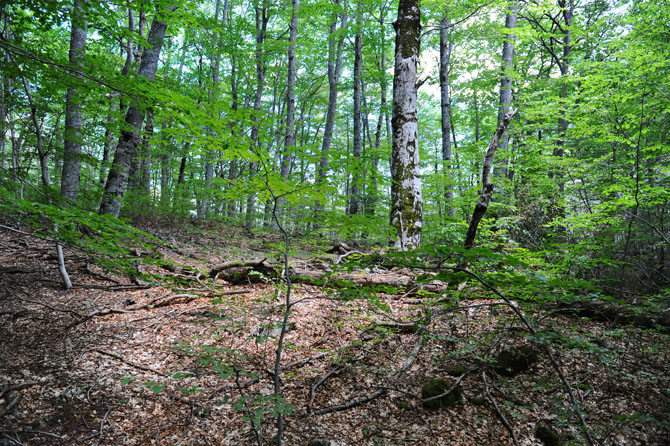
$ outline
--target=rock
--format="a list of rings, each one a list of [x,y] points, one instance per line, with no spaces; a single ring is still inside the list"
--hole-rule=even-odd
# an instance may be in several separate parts
[[[537,361],[537,352],[529,345],[526,345],[501,351],[496,358],[493,368],[499,375],[507,377],[512,377],[529,369],[531,365]]]
[[[456,405],[461,400],[462,394],[460,387],[456,387],[452,392],[439,398],[429,401],[423,401],[423,407],[429,409],[439,409]],[[445,380],[441,378],[436,378],[429,381],[423,385],[421,393],[423,400],[443,394],[451,388],[451,385]]]
[[[535,436],[546,446],[561,446],[562,443],[558,434],[546,425],[542,424],[538,424],[535,431]]]
[[[309,441],[308,446],[330,446],[332,442],[328,439],[324,438],[313,438]]]

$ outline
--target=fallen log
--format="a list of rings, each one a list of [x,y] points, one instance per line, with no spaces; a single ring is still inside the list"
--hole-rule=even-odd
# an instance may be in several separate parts
[[[275,278],[279,275],[276,268],[265,263],[265,258],[259,261],[247,262],[233,262],[217,265],[212,268],[209,273],[209,277],[215,280],[219,278],[235,285],[247,283],[263,283]]]

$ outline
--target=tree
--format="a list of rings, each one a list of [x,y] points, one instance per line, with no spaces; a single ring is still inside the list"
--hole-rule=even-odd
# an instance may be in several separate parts
[[[356,31],[354,41],[353,99],[353,157],[354,167],[348,213],[352,215],[358,214],[359,210],[360,196],[360,181],[362,134],[362,62],[362,3],[360,0],[357,5],[356,20]]]
[[[504,38],[502,55],[502,59],[499,106],[497,119],[498,127],[502,123],[506,114],[509,113],[512,97],[512,84],[511,71],[513,68],[512,60],[514,52],[514,36],[511,32],[516,28],[518,4],[518,0],[510,0],[505,19],[505,27],[507,32]],[[497,162],[493,172],[498,181],[505,177],[507,173],[507,159]],[[497,149],[497,154],[505,156],[504,152],[507,148],[509,137],[509,133],[507,133],[500,138]]]
[[[440,24],[440,59],[439,70],[441,117],[441,130],[442,154],[443,168],[446,174],[447,179],[451,180],[452,172],[452,151],[451,128],[452,124],[451,119],[451,100],[450,83],[451,59],[453,48],[453,41],[451,36],[452,28],[451,22],[449,18],[449,12],[446,10]],[[454,216],[453,199],[454,195],[451,182],[450,180],[444,193],[446,203],[447,215]]]
[[[420,46],[420,35],[421,29],[419,0],[399,0],[398,17],[394,24],[396,35],[393,94],[392,123],[392,147],[391,170],[392,178],[390,223],[396,229],[397,239],[394,246],[402,251],[420,247],[423,218],[423,203],[418,140],[417,105],[417,69]]]
[[[74,202],[78,201],[81,165],[81,130],[82,122],[81,103],[82,97],[75,86],[67,88],[65,128],[64,133],[65,144],[63,160],[63,168],[61,180],[61,196]],[[82,70],[84,60],[87,25],[86,13],[84,9],[87,5],[88,0],[74,0],[72,13],[69,61],[72,66]],[[75,80],[81,81],[82,77],[75,74]]]
[[[136,102],[129,106],[125,120],[126,128],[122,129],[105,187],[105,191],[100,208],[100,214],[111,214],[118,217],[119,215],[128,177],[128,169],[133,155],[140,141],[140,132],[146,113],[141,109],[142,105]],[[138,73],[139,77],[145,79],[150,82],[154,80],[158,65],[158,60],[167,28],[167,20],[160,15],[175,10],[171,8],[167,11],[157,10],[147,37],[148,46],[144,48]]]
[[[322,141],[320,159],[316,174],[316,186],[322,186],[326,178],[329,152],[331,147],[335,122],[338,94],[338,86],[342,65],[342,60],[344,41],[345,36],[343,32],[346,28],[347,24],[347,2],[345,1],[343,7],[337,9],[329,28],[328,49],[328,101],[324,131]],[[318,199],[315,205],[314,217],[318,226],[323,209],[322,199]],[[338,16],[340,21],[339,30],[340,34],[339,37],[335,34],[338,30]],[[339,0],[335,3],[340,6]]]

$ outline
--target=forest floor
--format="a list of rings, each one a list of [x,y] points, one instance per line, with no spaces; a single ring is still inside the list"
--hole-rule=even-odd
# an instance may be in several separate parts
[[[221,262],[278,259],[269,246],[278,240],[230,229],[154,231],[174,248],[163,248],[160,253],[180,266],[176,272],[149,265],[144,271],[164,277],[160,286],[137,285],[127,277],[109,276],[80,253],[65,248],[68,270],[76,287],[63,291],[53,244],[28,235],[26,228],[15,227],[21,232],[0,229],[0,445],[246,445],[269,444],[275,434],[273,384],[278,321],[282,318],[283,289],[272,283],[233,284],[207,278],[207,271]],[[563,386],[548,358],[541,354],[530,369],[514,377],[501,377],[486,363],[504,348],[527,343],[518,318],[473,282],[462,288],[460,305],[441,312],[437,306],[426,330],[408,329],[401,321],[411,321],[428,311],[430,300],[405,293],[358,299],[343,290],[299,284],[293,285],[293,302],[281,365],[282,395],[293,408],[279,407],[286,412],[283,441],[288,445],[514,445],[510,430],[520,445],[541,445],[535,430],[542,423],[557,432],[565,444],[584,441]],[[593,436],[600,445],[670,445],[670,350],[667,334],[547,313],[542,326],[577,341],[555,348],[563,373],[572,386]],[[466,372],[461,381],[462,397],[456,406],[437,410],[422,408],[421,385],[439,376],[452,383]],[[296,267],[331,266],[339,257],[306,245],[297,250],[290,262]],[[408,271],[382,269],[353,272],[363,277],[406,279]],[[361,401],[376,392],[380,397]],[[340,404],[354,407],[337,410]]]

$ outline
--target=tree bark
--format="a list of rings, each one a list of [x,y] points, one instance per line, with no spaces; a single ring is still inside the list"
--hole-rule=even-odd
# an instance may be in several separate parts
[[[361,91],[362,77],[362,31],[361,27],[362,19],[362,3],[360,0],[357,5],[356,28],[354,43],[353,100],[353,169],[353,174],[349,204],[349,215],[355,215],[359,213],[360,193],[361,148],[362,144],[362,95]]]
[[[441,120],[442,154],[443,168],[445,172],[445,180],[449,181],[445,188],[444,196],[446,203],[447,215],[454,216],[453,200],[452,169],[451,161],[452,155],[451,130],[451,111],[450,80],[451,58],[453,47],[453,42],[451,38],[451,22],[446,12],[440,23],[440,62],[439,71],[441,102]]]
[[[514,36],[511,32],[516,28],[518,8],[518,0],[510,0],[505,21],[505,25],[507,32],[504,39],[502,57],[501,78],[501,82],[498,114],[497,119],[498,127],[503,121],[505,116],[510,110],[512,95],[512,80],[510,75],[513,68]],[[498,179],[507,177],[507,160],[506,158],[499,162],[495,162],[495,166],[493,175]],[[507,149],[509,139],[509,133],[500,138],[497,149],[498,153],[504,155],[503,151]]]
[[[507,113],[504,117],[493,136],[491,143],[489,145],[483,161],[482,178],[482,188],[480,193],[480,197],[476,205],[471,219],[469,225],[464,244],[464,248],[469,250],[473,247],[479,223],[487,210],[493,195],[494,187],[491,181],[491,173],[494,156],[500,140],[517,110],[514,110]]]
[[[82,123],[81,102],[82,98],[76,87],[68,87],[66,97],[66,115],[65,119],[63,168],[60,195],[76,203],[78,199],[81,165],[81,129]],[[87,19],[84,7],[89,0],[74,0],[72,13],[69,58],[70,65],[79,69],[83,69],[85,51],[87,24]],[[82,76],[74,74],[75,79],[82,80]]]
[[[423,203],[418,142],[417,97],[416,85],[421,31],[419,0],[400,0],[397,19],[394,23],[396,34],[392,121],[393,134],[392,145],[391,172],[392,176],[390,225],[396,228],[397,238],[394,246],[402,251],[420,247],[423,213]]]
[[[120,212],[123,196],[125,192],[128,175],[128,168],[136,148],[140,141],[140,131],[145,117],[144,111],[140,109],[140,104],[134,103],[128,109],[125,120],[126,125],[121,133],[105,188],[105,193],[102,200],[100,210],[100,214],[111,214],[118,218]],[[150,82],[154,80],[157,69],[159,56],[167,27],[167,22],[161,19],[158,13],[154,18],[147,39],[149,46],[144,49],[138,75]]]
[[[298,16],[300,0],[292,0],[292,15],[289,30],[289,38],[286,99],[286,114],[285,133],[281,163],[280,174],[284,181],[288,183],[293,157],[294,148],[296,143],[295,114],[295,86],[297,77],[296,56],[296,47],[298,28]],[[278,218],[284,213],[285,199],[282,197],[278,199]]]

